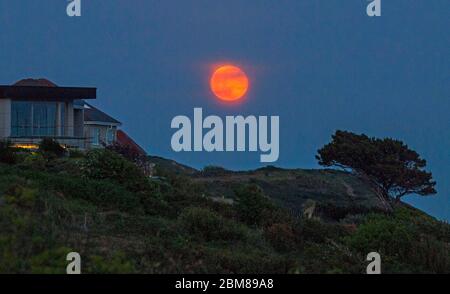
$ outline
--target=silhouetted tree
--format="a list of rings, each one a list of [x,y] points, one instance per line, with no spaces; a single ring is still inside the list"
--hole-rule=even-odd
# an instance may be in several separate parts
[[[363,134],[359,135],[350,132],[342,131],[337,131],[332,137],[332,142],[326,145],[318,151],[317,159],[322,166],[334,166],[353,171],[370,181],[382,194],[385,199],[395,198],[397,202],[404,196],[408,194],[416,194],[424,196],[436,193],[435,187],[436,183],[432,178],[432,174],[425,171],[426,161],[420,158],[418,153],[410,149],[401,141],[388,138],[383,139],[371,138]]]

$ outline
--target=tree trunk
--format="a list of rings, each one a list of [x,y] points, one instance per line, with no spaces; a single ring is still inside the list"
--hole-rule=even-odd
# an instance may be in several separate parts
[[[356,171],[356,174],[371,187],[373,191],[377,196],[384,208],[389,213],[393,211],[393,208],[390,201],[389,195],[375,183],[373,181],[369,176],[362,171]]]

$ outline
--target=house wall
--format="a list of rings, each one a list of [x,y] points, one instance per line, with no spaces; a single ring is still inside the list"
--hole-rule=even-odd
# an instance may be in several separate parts
[[[74,137],[74,108],[73,101],[71,101],[67,103],[67,113],[66,117],[67,121],[66,126],[66,136],[70,137]]]
[[[84,135],[87,139],[86,146],[87,149],[96,148],[103,148],[103,144],[101,143],[106,143],[107,141],[107,132],[108,128],[113,130],[114,141],[116,140],[117,136],[117,127],[115,126],[102,125],[92,124],[85,124],[84,127]],[[94,140],[92,136],[93,130],[96,130],[95,129],[99,130],[100,134],[99,139],[99,144],[97,145],[94,144]]]
[[[84,111],[81,109],[74,109],[74,136],[80,138],[84,136]]]
[[[2,138],[9,137],[11,133],[11,100],[9,99],[0,99],[0,138]]]

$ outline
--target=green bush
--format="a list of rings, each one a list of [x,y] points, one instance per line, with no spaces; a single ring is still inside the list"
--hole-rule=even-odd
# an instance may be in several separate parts
[[[84,152],[77,149],[69,149],[69,157],[72,158],[83,158],[84,156]]]
[[[292,266],[294,262],[290,261],[285,257],[269,251],[265,251],[254,248],[242,248],[238,247],[231,249],[227,248],[219,250],[211,250],[208,255],[208,264],[211,264],[208,271],[210,273],[241,274],[286,274]]]
[[[18,164],[19,167],[23,169],[28,169],[32,170],[41,171],[45,170],[47,162],[43,155],[40,153],[31,153],[23,155],[22,161]]]
[[[314,219],[302,219],[298,226],[299,233],[303,242],[325,243],[331,240],[338,240],[348,234],[344,226],[334,223],[327,223],[320,220]]]
[[[353,250],[362,255],[372,251],[380,253],[384,261],[384,273],[450,273],[450,247],[447,242],[439,240],[436,236],[427,234],[428,233],[421,228],[421,224],[414,223],[413,219],[418,220],[417,218],[406,218],[403,211],[393,216],[377,215],[372,215],[368,216],[365,222],[359,226],[355,234],[345,238],[346,244]]]
[[[103,208],[118,208],[127,211],[138,211],[142,209],[142,207],[139,196],[118,185],[107,180],[92,180],[81,178],[53,175],[41,175],[37,178],[39,185],[44,189],[53,191],[60,194],[63,197],[69,197],[73,199],[82,199],[90,202]]]
[[[201,172],[201,175],[205,177],[212,177],[223,176],[231,173],[231,171],[219,166],[207,166],[203,168]]]
[[[81,164],[81,168],[85,177],[91,179],[109,179],[119,184],[123,185],[130,190],[135,192],[150,189],[150,183],[148,179],[137,166],[120,155],[112,151],[104,149],[96,149],[88,152],[87,153],[84,160]]]
[[[249,225],[254,226],[261,226],[264,222],[264,216],[267,214],[268,210],[273,210],[274,206],[269,198],[264,195],[262,190],[259,186],[251,184],[240,188],[235,191],[236,199],[236,209],[241,220]]]
[[[45,138],[40,142],[38,151],[43,154],[45,158],[60,157],[61,157],[65,155],[66,151],[57,141],[51,138]]]
[[[231,241],[244,239],[246,236],[246,231],[245,227],[230,220],[225,219],[212,210],[205,208],[192,207],[184,210],[179,217],[179,221],[182,227],[186,230],[188,234],[207,241],[218,240]]]
[[[72,252],[72,250],[68,248],[64,247],[60,247],[54,249],[46,250],[31,257],[30,260],[30,272],[33,274],[65,274],[66,272],[67,263],[66,258],[68,253]]]
[[[275,249],[281,252],[287,252],[295,250],[299,248],[300,241],[300,237],[297,232],[290,224],[282,223],[277,223],[269,226],[264,230],[264,236]]]
[[[0,141],[0,162],[8,164],[15,164],[17,160],[16,155],[12,146],[11,142],[7,141]]]
[[[107,258],[102,256],[96,255],[91,256],[87,262],[86,272],[92,274],[132,274],[136,272],[135,266],[133,262],[122,252],[116,252],[111,256]]]

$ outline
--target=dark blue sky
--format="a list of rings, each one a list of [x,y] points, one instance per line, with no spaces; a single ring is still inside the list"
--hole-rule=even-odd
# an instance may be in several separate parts
[[[438,196],[428,198],[409,197],[409,201],[439,218],[450,220],[450,2],[446,0],[405,0],[383,1],[382,18],[369,18],[365,12],[368,1],[362,0],[177,0],[82,0],[82,18],[68,18],[65,12],[67,2],[62,0],[0,0],[0,84],[9,84],[24,77],[45,77],[62,86],[98,86],[98,99],[93,103],[123,122],[125,130],[152,154],[165,156],[196,167],[212,164],[234,169],[246,169],[260,166],[258,153],[178,153],[171,152],[170,139],[173,132],[170,128],[171,119],[177,115],[192,115],[193,107],[202,107],[206,114],[280,115],[280,167],[316,168],[315,151],[329,141],[332,133],[338,128],[380,137],[388,136],[403,140],[425,158],[438,183]],[[222,62],[230,62],[241,66],[250,76],[251,90],[245,102],[234,106],[220,104],[211,97],[208,81],[212,65]]]

